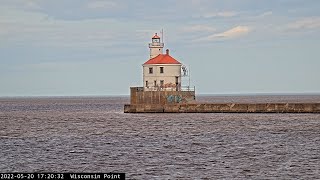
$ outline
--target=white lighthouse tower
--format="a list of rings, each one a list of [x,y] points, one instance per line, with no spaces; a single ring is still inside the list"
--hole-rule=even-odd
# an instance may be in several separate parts
[[[150,53],[150,59],[143,64],[143,77],[144,87],[143,85],[145,91],[181,91],[181,70],[182,64],[174,58],[170,56],[168,48],[164,55],[163,52],[164,43],[161,43],[159,36],[155,33],[156,34],[152,37],[152,41],[153,42],[149,43]]]
[[[153,42],[149,43],[150,53],[150,59],[154,58],[155,57],[160,54],[163,54],[163,51],[164,43],[161,43],[160,38],[157,34],[156,32],[155,34],[152,38],[152,41]]]

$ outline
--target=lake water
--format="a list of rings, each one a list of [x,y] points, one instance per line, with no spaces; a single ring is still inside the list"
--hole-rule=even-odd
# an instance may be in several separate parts
[[[123,114],[123,105],[129,101],[129,97],[43,97],[41,98],[0,98],[0,172],[125,172],[128,179],[318,179],[320,175],[320,114],[209,114]],[[202,96],[197,99],[203,102],[320,102],[320,96],[242,96],[210,97]]]

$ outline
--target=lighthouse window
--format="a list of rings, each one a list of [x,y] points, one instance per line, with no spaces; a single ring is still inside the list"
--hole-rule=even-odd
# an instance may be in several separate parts
[[[164,80],[160,80],[160,85],[162,88],[164,84]]]
[[[151,66],[149,69],[149,74],[153,74],[153,68]]]
[[[160,67],[160,73],[164,73],[164,67]]]

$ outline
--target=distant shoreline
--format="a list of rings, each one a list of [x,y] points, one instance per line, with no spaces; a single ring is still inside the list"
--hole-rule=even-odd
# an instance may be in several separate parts
[[[220,94],[195,94],[198,96],[320,96],[320,92],[318,93],[236,93],[228,94],[230,93],[222,94],[224,93]]]
[[[254,96],[320,96],[320,92],[318,93],[233,93],[209,94],[205,94],[207,93],[201,94],[196,94],[198,98],[199,97],[225,97],[223,96],[230,97],[244,97],[249,96],[247,97]],[[21,95],[17,96],[0,96],[0,98],[94,98],[113,97],[122,97],[126,98],[127,96],[129,99],[130,95],[129,94],[127,95],[29,95],[25,96]]]

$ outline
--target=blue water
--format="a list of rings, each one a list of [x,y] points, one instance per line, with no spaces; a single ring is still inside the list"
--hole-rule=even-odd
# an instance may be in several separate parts
[[[297,179],[316,179],[320,177],[320,114],[174,114],[123,114],[123,105],[129,101],[128,97],[45,97],[41,98],[0,98],[0,172],[124,172],[129,179]],[[320,96],[252,96],[210,97],[202,96],[197,99],[204,102],[320,102]]]

